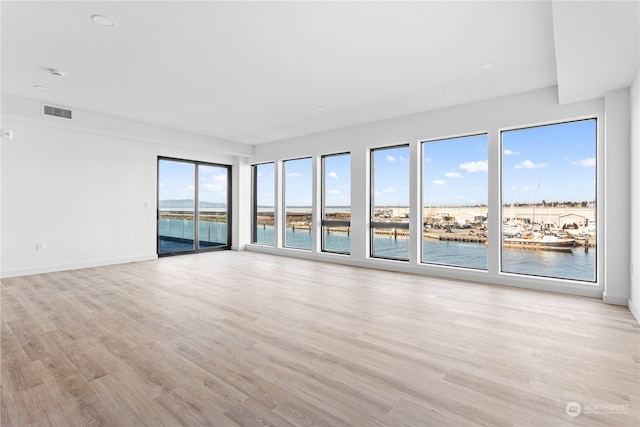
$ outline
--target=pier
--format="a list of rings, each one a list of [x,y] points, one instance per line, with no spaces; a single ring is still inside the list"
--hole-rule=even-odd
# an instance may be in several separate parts
[[[482,244],[486,243],[487,239],[488,238],[472,234],[462,233],[438,233],[424,232],[423,237],[432,239],[436,239],[442,241],[454,241],[461,242],[478,243]]]

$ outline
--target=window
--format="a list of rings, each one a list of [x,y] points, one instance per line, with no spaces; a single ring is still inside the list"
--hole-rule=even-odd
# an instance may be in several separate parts
[[[275,212],[274,193],[275,184],[274,169],[274,163],[266,163],[252,166],[253,190],[253,223],[252,242],[260,244],[271,245],[275,245],[274,217]]]
[[[198,174],[197,196],[198,204],[197,220],[198,228],[198,242],[199,248],[211,248],[230,244],[229,239],[228,227],[229,221],[228,203],[229,197],[229,183],[230,167],[205,164],[197,164]]]
[[[288,160],[283,162],[283,167],[285,179],[284,185],[285,215],[285,226],[284,247],[293,248],[311,250],[312,244],[312,158],[304,158],[302,159]]]
[[[350,182],[350,154],[341,154],[322,156],[322,226],[323,230],[322,237],[322,251],[329,252],[350,254],[351,197]]]
[[[437,140],[422,143],[423,159],[422,163],[423,183],[423,221],[422,262],[487,270],[487,225],[488,203],[487,189],[488,183],[488,140],[486,134]]]
[[[565,123],[512,130],[502,132],[502,232],[501,268],[502,272],[554,278],[596,282],[596,168],[597,128],[595,118]]]
[[[230,166],[210,164],[176,159],[158,158],[158,210],[157,249],[159,255],[166,255],[214,249],[229,249],[231,244],[230,227]]]
[[[376,149],[371,151],[371,201],[370,212],[371,248],[370,253],[372,257],[405,260],[409,260],[409,145]]]

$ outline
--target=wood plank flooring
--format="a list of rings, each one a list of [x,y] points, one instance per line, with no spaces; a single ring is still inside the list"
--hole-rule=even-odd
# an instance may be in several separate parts
[[[640,329],[627,308],[605,304],[595,299],[446,280],[244,252],[229,251],[158,259],[154,261],[6,279],[2,280],[1,309],[1,426],[293,426],[458,426],[485,425],[508,426],[638,426],[640,422]],[[569,402],[579,402],[580,415],[569,416],[566,409]]]

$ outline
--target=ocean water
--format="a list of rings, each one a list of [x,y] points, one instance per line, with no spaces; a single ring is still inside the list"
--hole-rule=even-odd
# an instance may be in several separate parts
[[[172,219],[163,218],[159,220],[158,226],[160,236],[173,237],[183,239],[193,239],[194,228],[192,220]],[[225,223],[221,223],[205,221],[200,221],[199,226],[199,238],[201,242],[222,243],[226,244],[227,240],[227,227]]]
[[[502,248],[502,272],[593,282],[596,280],[596,248],[575,248],[572,252],[535,250],[516,248]],[[484,270],[487,270],[487,246],[483,244],[464,242],[442,241],[424,238],[422,246],[422,262]],[[390,258],[407,259],[409,255],[409,238],[394,238],[387,236],[376,236],[373,243],[375,256]],[[193,221],[162,219],[159,224],[160,235],[188,239],[193,237]],[[201,222],[199,231],[201,242],[221,243],[225,244],[227,240],[226,224],[211,222]],[[287,228],[285,238],[285,247],[311,250],[311,233],[307,230],[293,231]],[[349,252],[351,243],[349,234],[333,232],[324,236],[326,249],[335,252]],[[267,226],[259,226],[257,230],[257,243],[274,245],[274,228]]]
[[[596,278],[596,248],[575,248],[572,252],[536,250],[516,248],[502,248],[502,271],[535,276],[594,282]],[[484,270],[487,270],[487,246],[483,244],[466,242],[442,241],[424,238],[422,248],[422,262]],[[409,258],[409,239],[405,238],[394,239],[387,236],[375,236],[374,241],[374,255],[387,258]],[[284,245],[292,248],[311,249],[311,235],[308,230],[294,232],[287,228]],[[325,234],[325,249],[336,252],[350,252],[350,237],[344,233]],[[274,240],[274,227],[261,227],[257,231],[257,243],[273,245]]]

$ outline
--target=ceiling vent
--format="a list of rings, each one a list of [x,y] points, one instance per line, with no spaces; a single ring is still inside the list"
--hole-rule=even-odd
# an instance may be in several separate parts
[[[72,111],[67,109],[65,109],[58,107],[43,105],[43,114],[46,115],[53,116],[70,119],[72,118]]]

